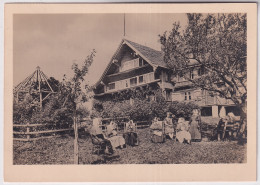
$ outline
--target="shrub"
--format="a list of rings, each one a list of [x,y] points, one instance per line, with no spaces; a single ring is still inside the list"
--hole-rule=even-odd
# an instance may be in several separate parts
[[[106,118],[128,117],[131,119],[140,121],[147,120],[152,120],[155,116],[161,118],[159,119],[164,119],[166,116],[166,112],[171,112],[177,117],[183,117],[188,120],[192,115],[192,111],[194,108],[198,108],[198,106],[192,103],[174,102],[168,102],[161,96],[156,95],[156,101],[151,101],[148,99],[141,99],[137,98],[133,99],[133,104],[131,105],[129,100],[120,101],[116,101],[108,100],[110,101],[93,100],[93,108],[92,117],[95,116]]]
[[[178,102],[176,101],[174,102],[172,102],[168,103],[168,111],[174,114],[177,118],[182,117],[183,117],[187,120],[188,119],[192,116],[192,110],[196,108],[199,108],[199,106],[193,103]]]
[[[72,124],[73,122],[73,110],[68,101],[67,106],[63,106],[64,100],[62,101],[61,95],[57,93],[58,94],[52,95],[50,96],[44,105],[41,110],[39,106],[37,105],[32,104],[32,97],[28,95],[23,101],[18,103],[14,100],[13,107],[13,122],[19,124],[24,124],[28,123],[32,124],[43,123],[51,123]],[[89,112],[86,107],[82,106],[80,106],[77,110],[77,114],[79,118],[87,117],[89,114]]]

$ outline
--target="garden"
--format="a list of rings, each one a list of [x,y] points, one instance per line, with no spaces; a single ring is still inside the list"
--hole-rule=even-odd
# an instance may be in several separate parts
[[[246,155],[247,145],[238,145],[236,141],[214,141],[204,140],[200,142],[194,142],[190,145],[176,142],[167,139],[165,143],[152,143],[150,130],[149,128],[137,129],[140,143],[139,146],[134,147],[128,146],[122,149],[117,149],[115,153],[111,156],[101,156],[93,153],[93,145],[88,133],[84,131],[79,132],[79,164],[200,164],[223,163],[247,163]],[[14,165],[33,164],[73,164],[73,142],[74,138],[73,134],[69,134],[56,138],[46,139],[33,142],[28,142],[14,141],[14,149],[13,147],[14,155]],[[207,132],[202,132],[202,136],[205,138],[207,136]]]

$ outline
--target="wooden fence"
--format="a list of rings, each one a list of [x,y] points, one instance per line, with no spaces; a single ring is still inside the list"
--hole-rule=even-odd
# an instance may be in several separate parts
[[[20,141],[34,141],[40,139],[45,139],[49,138],[58,137],[65,133],[71,133],[73,130],[73,124],[50,123],[32,124],[26,123],[28,124],[13,124],[13,140]],[[93,120],[87,119],[83,119],[78,122],[78,129],[85,128],[91,125],[92,121]],[[150,126],[150,122],[148,121],[136,121],[135,123],[137,124],[137,128],[145,128]],[[112,118],[105,118],[101,120],[108,123],[109,123],[110,120],[116,120]],[[126,120],[121,122],[122,124],[119,125],[119,128],[122,129]],[[117,121],[118,119],[120,120],[122,118],[118,118]]]
[[[127,117],[119,117],[115,118],[102,118],[102,121],[103,125],[102,123],[103,130],[107,124],[108,125],[110,121],[115,121],[117,123],[119,131],[120,129],[121,131],[124,127],[124,124],[129,121],[129,118]],[[146,128],[150,126],[151,125],[151,121],[134,121],[135,124],[136,122],[137,128]]]
[[[72,131],[73,129],[70,124],[50,123],[36,124],[32,124],[26,123],[28,124],[13,124],[13,139],[19,141],[32,141],[40,139],[50,138],[59,136],[58,133],[62,133]]]

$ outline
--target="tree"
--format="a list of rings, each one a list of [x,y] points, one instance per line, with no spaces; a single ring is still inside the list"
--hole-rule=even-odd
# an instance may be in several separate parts
[[[73,120],[75,139],[74,137],[74,164],[78,164],[78,128],[77,124],[78,122],[77,118],[79,114],[81,108],[79,106],[80,103],[85,102],[89,99],[89,97],[87,93],[90,92],[91,87],[90,86],[85,84],[84,88],[83,86],[83,82],[85,81],[84,77],[85,77],[89,70],[89,68],[93,62],[95,55],[96,51],[94,50],[93,50],[90,55],[86,58],[82,67],[80,67],[75,62],[72,66],[73,73],[73,77],[71,79],[67,79],[65,75],[61,86],[61,94],[63,94],[64,100],[63,107],[67,107],[72,110],[71,111]]]
[[[233,101],[241,110],[241,116],[243,120],[246,113],[247,89],[247,66],[246,62],[247,56],[247,14],[187,14],[188,22],[187,27],[182,30],[180,24],[175,22],[171,31],[167,35],[166,31],[163,35],[159,35],[165,61],[173,70],[176,75],[184,76],[188,81],[192,82],[193,86],[201,88],[225,98]],[[193,80],[187,73],[191,68],[191,59],[195,59],[197,63],[205,73]]]

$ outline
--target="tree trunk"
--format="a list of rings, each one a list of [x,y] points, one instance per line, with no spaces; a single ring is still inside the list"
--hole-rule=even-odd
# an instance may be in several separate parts
[[[248,104],[244,103],[240,106],[239,105],[240,111],[240,125],[238,133],[238,143],[240,144],[244,144],[246,140],[246,135],[247,119],[247,105]]]
[[[74,164],[79,164],[79,159],[78,144],[78,128],[77,123],[76,116],[73,117],[74,127],[74,136],[75,134],[74,143]]]
[[[241,128],[241,132],[245,132],[244,131],[247,121],[247,104],[243,102],[239,107],[240,109],[240,116]]]

